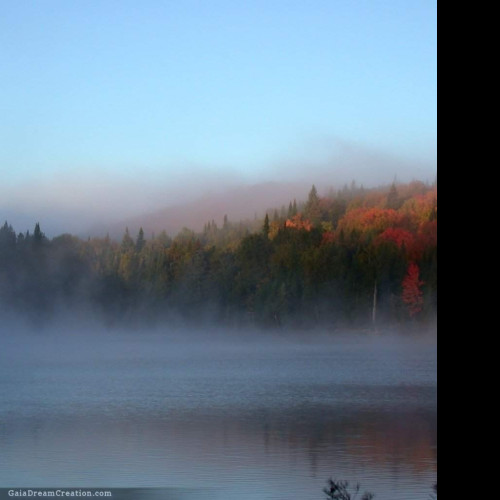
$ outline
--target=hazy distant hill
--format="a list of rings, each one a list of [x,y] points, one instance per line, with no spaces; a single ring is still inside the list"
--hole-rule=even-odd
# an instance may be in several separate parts
[[[161,210],[136,216],[114,223],[94,225],[87,233],[93,236],[103,236],[108,233],[111,238],[120,239],[123,235],[125,228],[128,227],[130,233],[133,237],[142,226],[147,238],[153,233],[157,234],[164,230],[173,237],[184,227],[197,231],[201,230],[204,224],[212,220],[221,225],[225,214],[233,222],[246,219],[253,219],[255,215],[262,217],[266,208],[279,208],[283,205],[287,206],[294,198],[298,201],[306,199],[311,186],[297,183],[286,183],[270,182],[248,186],[240,186],[221,192],[207,194],[196,200],[167,207]]]

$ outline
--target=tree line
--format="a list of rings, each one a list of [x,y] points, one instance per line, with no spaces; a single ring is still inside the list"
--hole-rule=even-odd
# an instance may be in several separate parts
[[[126,229],[120,242],[107,237],[82,239],[68,233],[51,238],[46,237],[37,222],[33,232],[17,233],[7,221],[0,229],[0,308],[18,313],[41,325],[61,311],[85,310],[110,324],[137,325],[163,321],[212,322],[221,325],[254,325],[276,327],[372,328],[412,324],[421,325],[433,321],[437,311],[437,185],[415,182],[365,189],[354,184],[321,196],[313,185],[307,200],[267,211],[262,219],[251,222],[233,222],[226,216],[220,228],[214,220],[206,223],[201,233],[185,229],[174,237],[163,233],[146,237],[142,228],[134,236]]]

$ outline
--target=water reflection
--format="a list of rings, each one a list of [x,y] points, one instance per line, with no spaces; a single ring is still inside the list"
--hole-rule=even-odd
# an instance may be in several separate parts
[[[425,499],[436,479],[436,362],[433,349],[366,345],[292,346],[262,349],[224,348],[207,354],[201,349],[174,349],[160,341],[114,340],[100,343],[99,350],[81,349],[76,357],[61,356],[65,351],[64,342],[57,345],[58,356],[51,356],[50,345],[27,351],[23,357],[3,357],[0,372],[3,397],[0,408],[0,486],[18,487],[35,486],[210,488],[212,498],[285,499],[321,498],[326,479],[332,476],[358,482],[382,499]]]
[[[246,414],[170,414],[162,418],[128,418],[92,417],[67,419],[26,417],[3,422],[1,434],[0,484],[48,486],[88,486],[229,487],[250,487],[259,492],[275,491],[293,479],[295,492],[312,492],[334,472],[340,477],[363,477],[363,484],[388,488],[388,484],[380,485],[382,479],[407,482],[406,488],[425,489],[435,480],[436,447],[435,415],[431,412],[412,413],[364,412],[334,412],[328,407],[298,409],[286,414],[264,410]],[[291,491],[288,498],[295,498]]]

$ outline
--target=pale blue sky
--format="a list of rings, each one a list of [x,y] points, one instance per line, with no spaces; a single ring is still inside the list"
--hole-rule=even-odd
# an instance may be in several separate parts
[[[392,175],[433,178],[436,165],[436,0],[311,0],[307,1],[151,0],[24,0],[0,2],[0,170],[1,174],[0,207],[29,206],[29,198],[50,205],[65,191],[80,190],[81,203],[98,202],[101,194],[92,190],[95,183],[107,187],[139,183],[145,186],[145,196],[167,184],[178,194],[182,183],[223,175],[253,182],[283,176],[288,163],[299,172],[301,162],[312,164],[316,161],[332,172],[332,184],[343,163],[334,164],[339,144],[350,144],[349,148],[391,158]]]

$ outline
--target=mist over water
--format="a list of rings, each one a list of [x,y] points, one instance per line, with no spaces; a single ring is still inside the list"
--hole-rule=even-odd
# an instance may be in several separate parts
[[[428,337],[345,335],[305,332],[271,334],[252,330],[167,328],[148,331],[111,330],[96,326],[90,329],[66,325],[38,331],[22,331],[17,327],[5,328],[1,335],[0,378],[2,386],[0,484],[7,486],[172,487],[209,487],[216,498],[322,498],[321,490],[329,476],[357,481],[380,498],[425,498],[436,478],[436,358],[435,339]]]
[[[4,2],[0,22],[2,85],[0,217],[0,487],[164,487],[178,500],[194,489],[196,500],[319,500],[328,478],[359,482],[379,500],[421,500],[430,496],[437,472],[436,404],[437,216],[436,1],[200,2],[89,2],[60,2],[52,9],[39,2]]]

